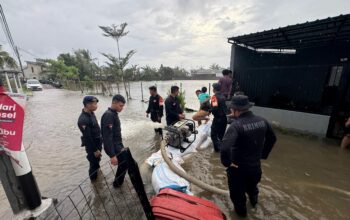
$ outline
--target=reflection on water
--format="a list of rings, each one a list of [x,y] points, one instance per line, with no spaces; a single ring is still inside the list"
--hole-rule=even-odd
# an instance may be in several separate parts
[[[259,206],[249,211],[248,219],[347,219],[350,214],[349,206],[350,202],[350,152],[339,150],[336,141],[327,141],[316,138],[293,136],[278,133],[278,142],[269,159],[263,162],[264,175],[260,187],[261,194]],[[76,126],[76,122],[81,110],[83,96],[79,92],[51,89],[47,89],[30,98],[27,104],[24,134],[24,142],[38,183],[43,195],[62,199],[87,177],[88,166],[84,149],[80,147],[80,133]],[[156,144],[158,140],[155,136],[151,124],[145,116],[147,105],[141,101],[140,83],[132,83],[131,88],[131,93],[133,100],[127,103],[125,110],[120,115],[124,140],[126,146],[130,147],[134,157],[139,162],[148,193],[152,191],[150,180],[151,169],[143,164],[144,159],[157,150]],[[208,149],[195,155],[190,162],[186,162],[185,169],[194,176],[210,184],[227,189],[226,174],[217,154]],[[193,185],[192,189],[198,196],[209,199],[219,205],[231,219],[236,219],[232,205],[228,198],[204,192]],[[214,81],[183,81],[182,86],[186,93],[188,108],[198,109],[198,104],[194,91],[203,86],[207,86]],[[9,208],[4,192],[1,187],[0,192],[0,213],[1,219],[7,219]],[[99,108],[96,114],[99,119],[110,103],[111,97],[99,96]],[[182,82],[156,82],[160,93],[164,98],[171,84]],[[143,83],[145,100],[149,99],[147,87],[155,83]],[[109,160],[104,153],[103,160]]]

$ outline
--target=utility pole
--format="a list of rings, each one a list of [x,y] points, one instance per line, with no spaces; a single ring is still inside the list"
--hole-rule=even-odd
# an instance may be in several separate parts
[[[1,134],[0,135],[0,179],[14,215],[14,219],[27,219],[39,217],[40,215],[44,214],[53,203],[53,199],[46,199],[42,200],[41,195],[34,176],[22,142],[24,118],[24,108],[26,100],[26,96],[19,93],[7,93],[5,89],[2,81],[0,77],[0,99],[1,103],[0,112],[2,116],[0,119]],[[3,72],[6,76],[7,72]],[[9,88],[12,88],[9,83]]]

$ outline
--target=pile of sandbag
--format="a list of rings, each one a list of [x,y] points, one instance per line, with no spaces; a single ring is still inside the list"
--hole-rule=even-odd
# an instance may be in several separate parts
[[[189,194],[191,194],[190,189],[190,183],[186,180],[174,173],[168,166],[163,159],[160,150],[158,152],[154,153],[148,158],[146,159],[146,163],[154,168],[152,175],[152,185],[156,193],[165,188],[169,188]],[[181,166],[185,160],[191,157],[195,153],[197,153],[197,150],[203,150],[211,146],[211,140],[210,135],[211,129],[211,123],[200,125],[197,129],[198,133],[195,140],[185,151],[181,152],[180,149],[168,146],[166,150],[169,158],[171,158],[174,165],[180,169],[185,172],[185,171]]]

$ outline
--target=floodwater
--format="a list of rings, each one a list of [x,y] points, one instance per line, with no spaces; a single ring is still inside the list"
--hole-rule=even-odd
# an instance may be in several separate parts
[[[305,136],[289,135],[277,132],[278,141],[268,160],[263,162],[263,177],[260,187],[261,194],[259,203],[256,209],[249,208],[248,219],[349,219],[350,213],[350,151],[339,150],[337,141]],[[67,195],[82,181],[87,177],[88,166],[84,149],[80,147],[80,133],[76,126],[76,122],[81,110],[83,96],[80,92],[52,89],[47,89],[41,92],[37,92],[27,101],[24,134],[24,142],[34,173],[43,196],[61,199]],[[120,115],[125,146],[129,147],[140,166],[147,192],[153,191],[150,183],[151,171],[143,162],[152,153],[158,150],[155,146],[159,140],[155,135],[150,123],[145,116],[147,105],[141,101],[141,83],[131,83],[131,90],[132,100],[128,102],[125,109]],[[226,173],[219,160],[219,155],[210,148],[197,154],[189,161],[185,163],[184,167],[189,173],[206,182],[220,188],[227,189]],[[203,86],[207,86],[214,81],[174,81],[172,82],[156,82],[160,93],[164,98],[172,84],[181,85],[186,92],[186,101],[189,108],[197,109],[198,105],[194,91]],[[229,198],[205,192],[193,185],[192,190],[197,196],[211,200],[221,207],[229,219],[239,219],[233,212],[233,208]],[[9,219],[11,212],[5,194],[0,187],[0,219]],[[99,96],[99,108],[96,114],[99,119],[110,104],[111,97]],[[154,83],[143,83],[144,99],[148,99],[147,87]],[[103,160],[107,161],[107,156],[103,155]]]

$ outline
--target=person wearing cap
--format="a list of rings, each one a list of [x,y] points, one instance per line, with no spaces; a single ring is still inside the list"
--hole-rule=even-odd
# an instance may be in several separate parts
[[[259,191],[257,186],[261,179],[262,172],[260,159],[267,159],[267,158],[276,141],[276,137],[270,124],[263,118],[255,115],[249,110],[252,106],[247,96],[243,95],[237,95],[232,98],[232,103],[230,107],[231,113],[235,118],[229,127],[223,139],[221,147],[221,162],[227,169],[228,184],[230,192],[230,197],[234,205],[236,213],[241,216],[246,216],[247,212],[246,203],[246,193],[248,194],[251,205],[255,207],[258,201],[258,195]]]
[[[91,181],[96,180],[98,175],[98,170],[100,167],[99,163],[101,159],[102,153],[101,155],[102,145],[101,130],[94,113],[97,109],[98,98],[92,96],[84,96],[83,103],[84,107],[79,117],[78,122],[78,127],[82,134],[81,140],[82,144],[81,146],[85,147],[87,154],[87,159],[90,163],[89,170],[89,176]]]
[[[219,79],[218,84],[220,84],[221,88],[221,92],[225,99],[229,100],[231,95],[232,85],[232,80],[231,75],[232,77],[232,71],[228,69],[224,69],[222,72],[223,75],[224,76]]]
[[[211,138],[214,146],[214,150],[217,152],[221,151],[220,150],[220,146],[226,130],[227,124],[227,116],[226,118],[227,109],[226,102],[225,104],[226,98],[222,95],[221,91],[221,87],[219,83],[214,83],[213,86],[213,90],[214,94],[211,98],[211,108],[210,110],[214,117],[211,128]]]
[[[185,114],[183,113],[183,109],[181,108],[180,103],[178,96],[179,92],[179,87],[177,86],[172,86],[171,88],[171,92],[170,94],[165,101],[166,121],[168,126],[172,125],[181,120],[181,119],[185,119]]]
[[[114,179],[113,184],[114,188],[120,187],[123,183],[125,178],[126,172],[128,169],[127,155],[123,144],[121,130],[121,123],[118,115],[123,109],[126,102],[125,98],[121,95],[118,94],[114,96],[113,95],[111,107],[106,110],[101,119],[101,125],[104,149],[107,154],[110,158],[111,164],[115,166],[118,165],[117,172]]]
[[[154,86],[150,86],[152,87],[149,87],[150,94],[149,103],[148,107],[146,111],[146,117],[149,117],[149,113],[151,115],[151,119],[154,123],[155,122],[161,123],[161,119],[163,116],[164,103],[164,99],[157,93],[157,88]],[[162,128],[157,128],[156,127],[155,132],[160,134],[162,137]]]

